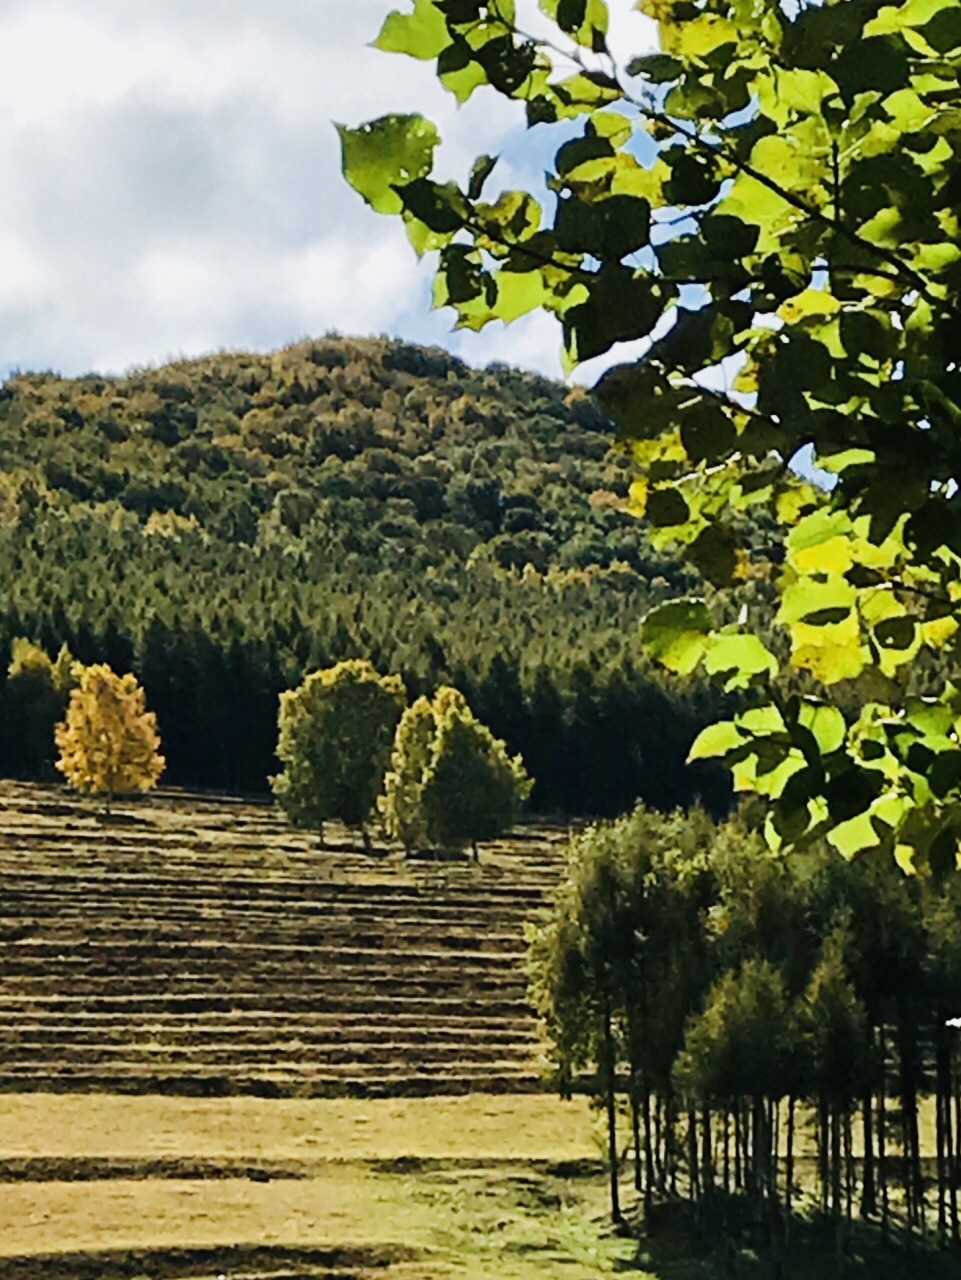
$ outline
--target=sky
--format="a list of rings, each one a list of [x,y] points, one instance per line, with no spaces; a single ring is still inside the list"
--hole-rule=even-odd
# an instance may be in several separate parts
[[[536,184],[557,141],[548,131],[525,131],[518,109],[488,91],[461,108],[437,84],[431,65],[368,48],[390,8],[410,8],[404,0],[0,0],[0,377],[12,370],[51,369],[64,373],[115,372],[225,348],[267,350],[332,330],[351,335],[382,334],[446,346],[476,366],[498,359],[559,377],[559,329],[554,319],[538,314],[475,334],[452,332],[450,313],[429,311],[430,260],[418,264],[399,220],[372,213],[341,178],[335,122],[355,125],[390,111],[421,111],[437,123],[444,141],[438,167],[464,182],[476,154],[501,154],[496,181],[505,186]],[[653,47],[653,25],[633,10],[632,0],[612,0],[612,45],[628,57]],[[518,0],[525,26],[538,23],[534,0]],[[590,368],[579,377],[589,382],[600,369]]]

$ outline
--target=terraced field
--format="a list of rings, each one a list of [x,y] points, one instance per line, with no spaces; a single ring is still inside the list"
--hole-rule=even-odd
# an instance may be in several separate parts
[[[559,829],[528,832],[485,849],[479,866],[469,861],[408,861],[384,848],[363,854],[346,832],[332,832],[331,849],[322,852],[313,837],[290,829],[271,807],[167,792],[118,807],[109,821],[60,789],[1,783],[0,788],[0,1089],[218,1095],[236,1093],[284,1096],[369,1095],[528,1091],[541,1087],[537,1024],[524,999],[523,930],[559,873],[565,836]]]

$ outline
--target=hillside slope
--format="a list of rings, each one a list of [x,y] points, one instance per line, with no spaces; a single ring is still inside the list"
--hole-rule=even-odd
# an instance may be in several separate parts
[[[6,784],[0,790],[0,1090],[99,1090],[201,1094],[323,1095],[521,1091],[540,1087],[541,1069],[536,1021],[525,1001],[523,926],[535,913],[562,869],[563,832],[528,833],[485,847],[482,862],[409,862],[396,855],[372,859],[347,845],[321,853],[314,837],[289,831],[274,809],[169,793],[122,807],[105,826],[89,804],[66,800],[58,790]]]
[[[326,338],[265,355],[227,353],[115,377],[12,376],[0,391],[0,660],[18,633],[138,672],[160,717],[172,783],[261,791],[273,766],[277,694],[315,667],[356,655],[403,674],[412,695],[446,681],[458,684],[500,735],[524,753],[539,784],[533,802],[539,811],[616,813],[640,794],[660,806],[686,802],[697,790],[723,802],[709,772],[685,773],[686,747],[709,711],[705,692],[668,684],[646,666],[637,638],[637,620],[650,603],[692,585],[681,568],[650,548],[644,526],[625,513],[629,460],[609,447],[609,426],[583,392],[499,366],[478,373],[446,353],[383,340]],[[0,689],[0,771],[42,777],[51,761],[25,756],[16,708]]]

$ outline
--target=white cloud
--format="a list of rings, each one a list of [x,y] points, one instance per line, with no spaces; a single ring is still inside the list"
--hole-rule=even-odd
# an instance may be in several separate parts
[[[448,317],[429,313],[428,267],[416,262],[398,222],[371,214],[341,179],[333,120],[355,123],[391,110],[420,110],[437,121],[445,140],[440,167],[462,178],[476,153],[503,151],[498,181],[535,183],[555,140],[525,134],[515,108],[491,94],[480,94],[462,110],[439,88],[430,66],[384,55],[368,47],[392,0],[6,0],[0,8],[0,165],[6,177],[0,211],[0,362],[3,366],[109,370],[225,346],[268,347],[333,327],[343,332],[387,332],[446,344],[477,364],[496,358],[558,373],[559,329],[544,315],[474,335],[450,334]],[[635,28],[624,47],[628,55],[649,42],[649,27],[626,0],[611,0],[616,33]],[[522,0],[521,12],[533,22],[534,0]]]

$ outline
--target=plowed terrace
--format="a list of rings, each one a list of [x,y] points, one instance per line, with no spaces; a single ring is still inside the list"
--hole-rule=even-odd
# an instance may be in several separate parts
[[[0,1089],[286,1095],[516,1092],[540,1087],[541,1063],[536,1021],[525,1000],[523,929],[560,873],[564,835],[559,831],[526,832],[483,849],[480,862],[404,860],[382,849],[364,855],[346,832],[332,832],[331,849],[319,851],[315,836],[291,830],[271,807],[167,792],[118,806],[109,821],[61,789],[2,783],[0,787]]]

